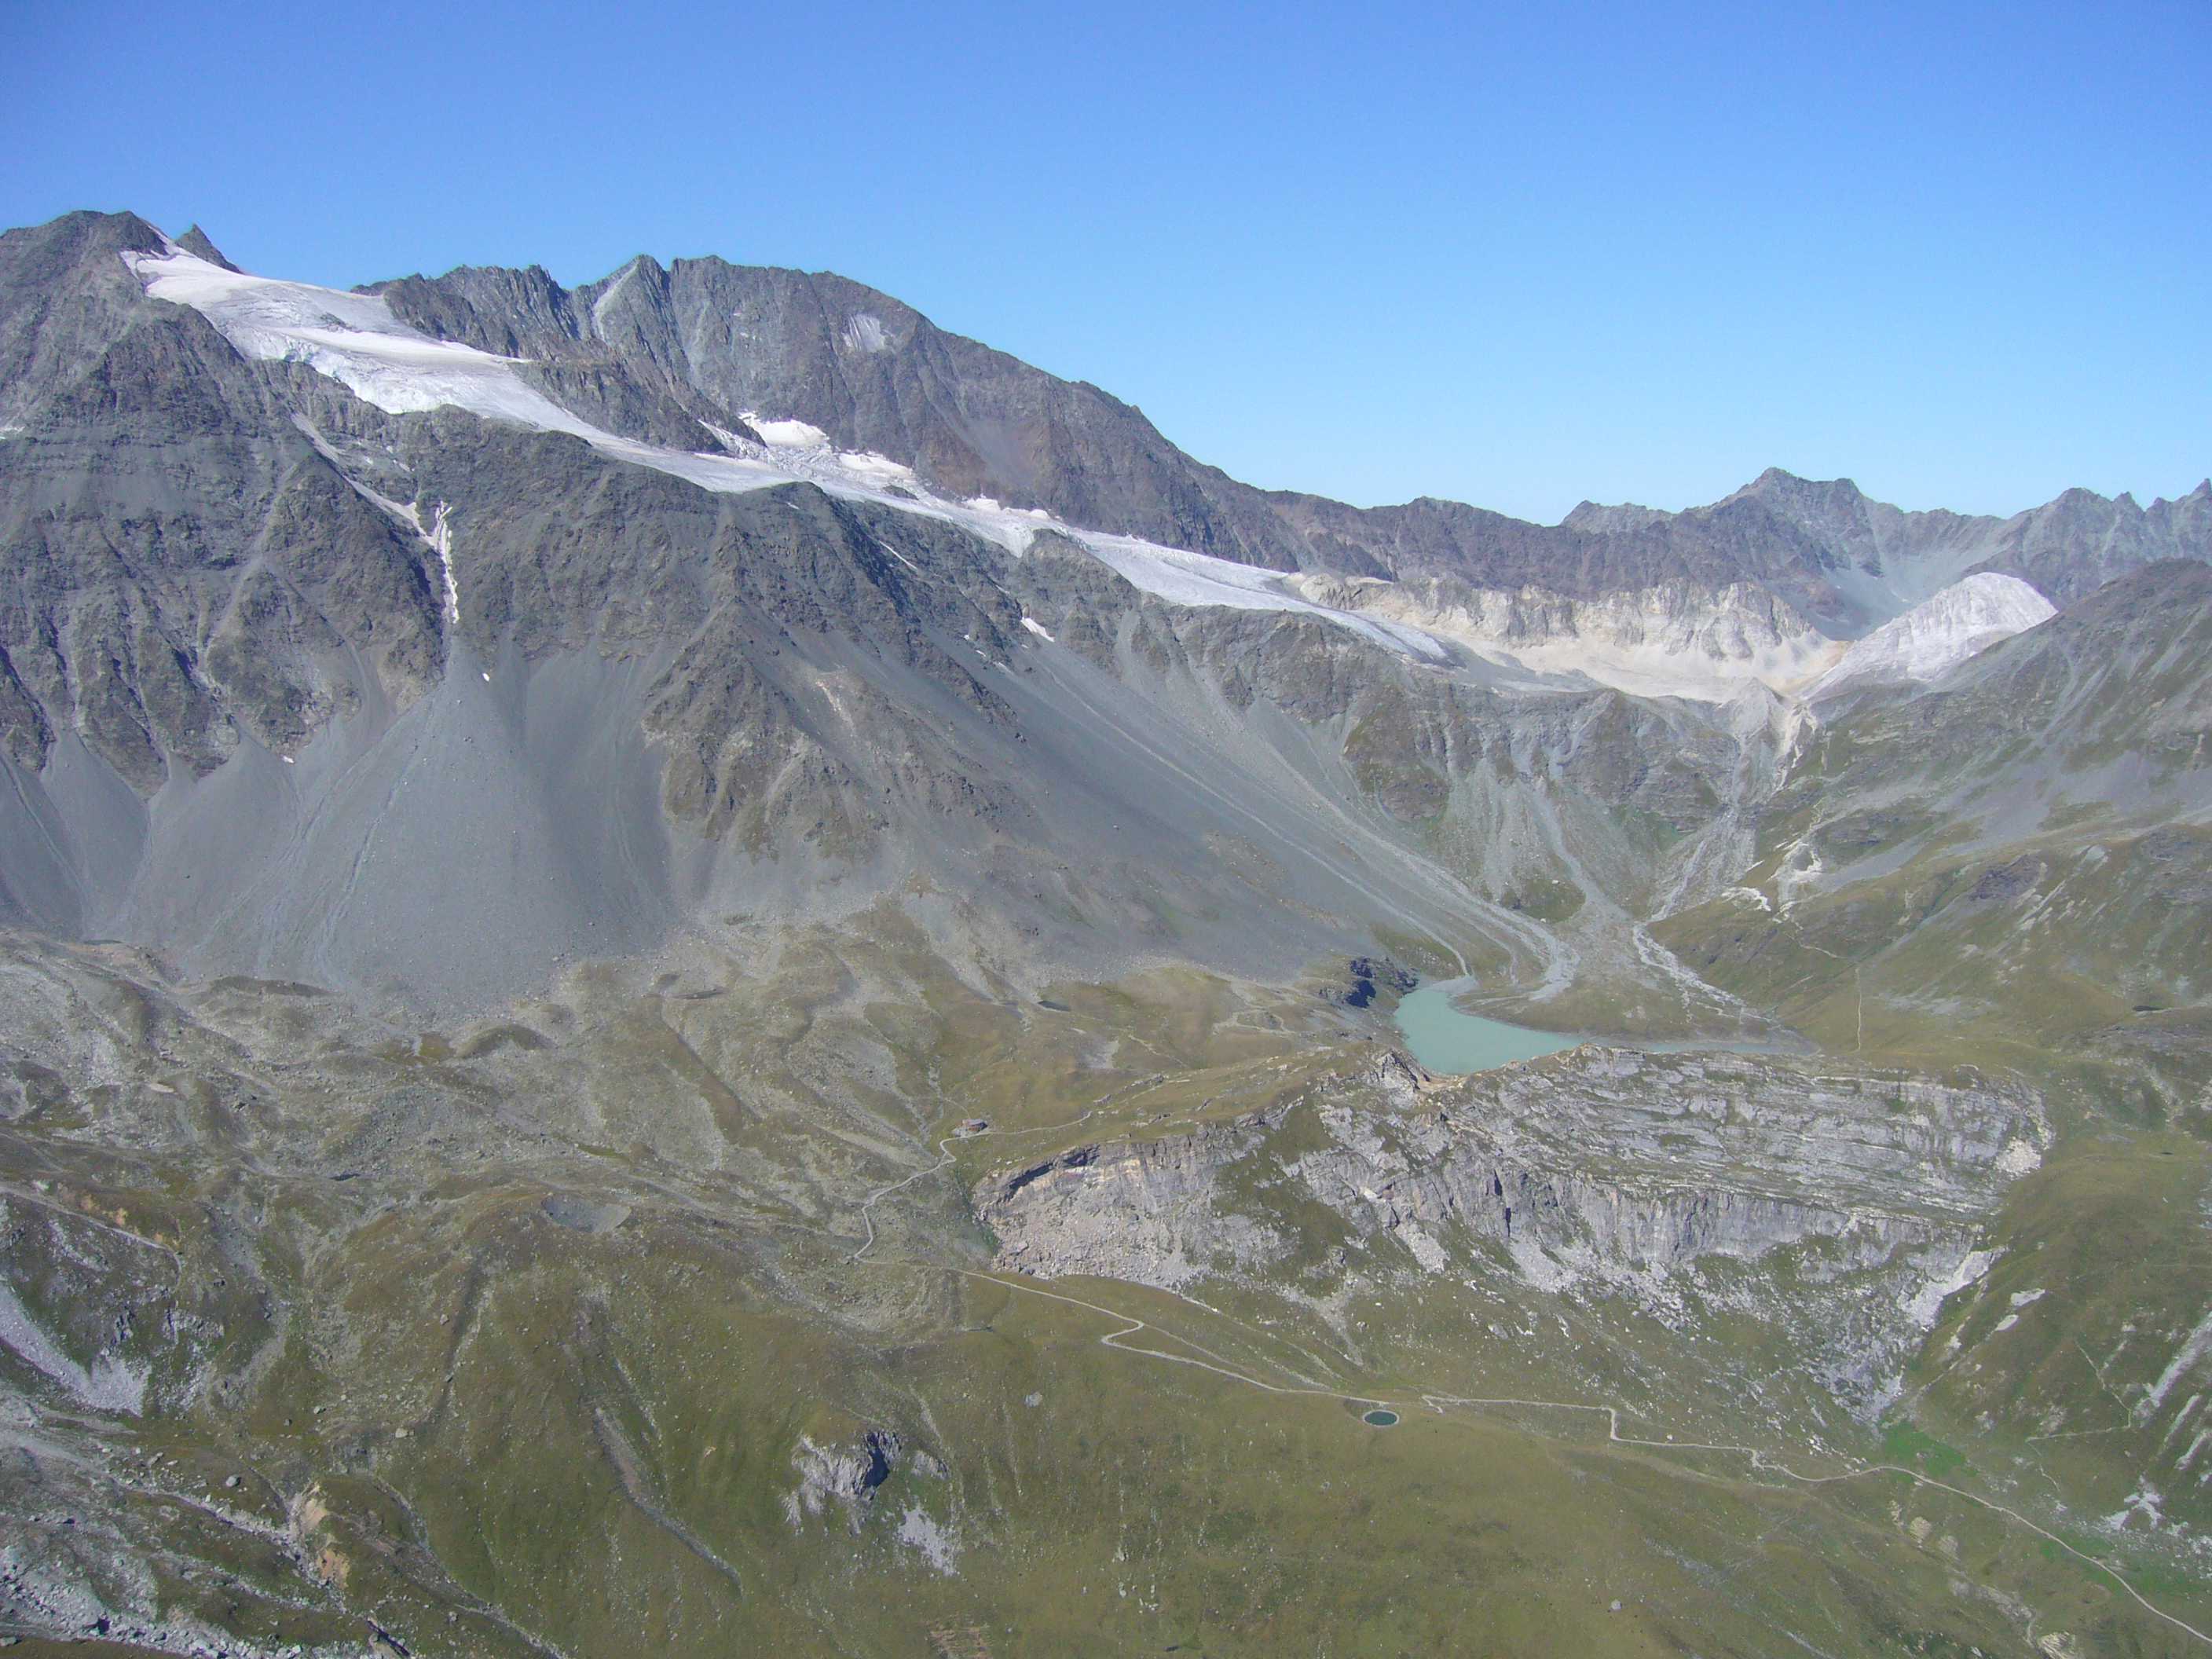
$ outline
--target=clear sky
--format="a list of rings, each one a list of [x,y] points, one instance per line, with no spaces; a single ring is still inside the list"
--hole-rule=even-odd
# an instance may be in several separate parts
[[[1553,520],[1583,497],[1675,507],[1716,498],[1773,464],[1905,503],[2008,513],[2073,486],[2174,495],[2212,467],[2212,3],[1444,6],[921,5],[290,4],[0,3],[0,223],[35,222],[75,207],[132,208],[175,234],[197,219],[246,268],[339,285],[464,263],[541,264],[570,283],[605,274],[637,251],[834,270],[888,290],[951,328],[1138,403],[1176,443],[1243,477],[1371,503],[1437,494]]]

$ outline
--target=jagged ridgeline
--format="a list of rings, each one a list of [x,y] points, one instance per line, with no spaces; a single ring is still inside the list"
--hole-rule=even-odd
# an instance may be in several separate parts
[[[1730,1652],[2197,1653],[2208,1644],[2212,1509],[2212,484],[2148,507],[2076,491],[2008,520],[1905,511],[1778,471],[1687,513],[1586,504],[1548,527],[1437,500],[1370,509],[1243,485],[1180,453],[1135,408],[951,334],[890,297],[831,276],[643,258],[574,291],[538,270],[465,270],[343,292],[240,272],[204,234],[83,213],[0,237],[0,1632],[179,1653]],[[1409,1058],[1408,994],[1571,1047],[1458,1077]]]

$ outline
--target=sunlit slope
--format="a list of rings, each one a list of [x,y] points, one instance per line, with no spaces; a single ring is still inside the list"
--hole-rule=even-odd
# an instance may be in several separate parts
[[[2054,620],[1990,650],[1922,694],[1863,708],[1812,735],[1784,787],[1759,817],[1758,860],[1738,890],[1662,924],[1659,934],[1715,981],[1797,1020],[1832,1045],[2076,1070],[2136,1109],[2195,1109],[2203,1073],[2203,1044],[2189,1014],[2212,986],[2212,886],[2207,886],[2212,728],[2212,575],[2196,565],[2167,563],[2115,583]]]
[[[963,1200],[969,1172],[1089,1133],[1174,1135],[1284,1110],[1310,1135],[1321,1107],[1402,1140],[1434,1114],[1378,1096],[1364,1018],[1314,994],[1204,977],[1019,995],[946,974],[913,932],[889,916],[873,933],[757,936],[744,959],[694,953],[651,977],[589,970],[503,1019],[398,1036],[284,983],[178,986],[129,953],[14,949],[2,988],[44,1072],[21,1069],[5,1141],[15,1316],[47,1344],[0,1357],[28,1419],[4,1472],[13,1607],[174,1652],[200,1639],[259,1655],[298,1641],[330,1650],[374,1624],[415,1653],[726,1653],[734,1646],[872,1656],[955,1639],[987,1652],[1391,1650],[1763,1653],[1777,1628],[1833,1652],[2006,1646],[2028,1615],[2098,1650],[2186,1653],[2184,1637],[1994,1510],[1892,1474],[1806,1485],[1896,1455],[1831,1405],[1803,1367],[1818,1321],[1760,1328],[1744,1299],[1769,1273],[1716,1259],[1691,1292],[1711,1322],[1641,1310],[1626,1289],[1571,1298],[1515,1286],[1510,1257],[1437,1224],[1469,1285],[1433,1274],[1392,1229],[1307,1234],[1316,1291],[1347,1272],[1357,1287],[1333,1306],[1224,1279],[1182,1299],[1130,1284],[1002,1275]],[[1289,1237],[1331,1213],[1231,1188]],[[1820,1297],[1823,1253],[1791,1246],[1789,1295]],[[1936,1460],[1944,1479],[2008,1503],[2021,1492]],[[1388,1431],[1358,1420],[1378,1397],[1402,1413]]]

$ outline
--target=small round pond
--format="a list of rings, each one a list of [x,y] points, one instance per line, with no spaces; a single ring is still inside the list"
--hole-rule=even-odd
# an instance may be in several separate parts
[[[1362,1417],[1362,1421],[1368,1425],[1377,1427],[1388,1427],[1395,1425],[1400,1420],[1399,1414],[1394,1411],[1378,1407],[1364,1413]]]

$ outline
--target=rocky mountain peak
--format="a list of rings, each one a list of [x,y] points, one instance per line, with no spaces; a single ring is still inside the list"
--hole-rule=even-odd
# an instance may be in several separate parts
[[[1770,467],[1718,506],[1738,501],[1758,501],[1800,519],[1827,519],[1855,523],[1863,517],[1869,501],[1854,481],[1845,477],[1822,481],[1802,477],[1779,467]]]
[[[1665,511],[1632,502],[1601,504],[1587,499],[1580,502],[1560,520],[1560,528],[1586,534],[1621,534],[1648,529],[1668,520],[1673,516]]]
[[[193,223],[177,240],[177,246],[226,270],[236,273],[241,270],[221,252],[198,224]]]
[[[1833,637],[1856,637],[1978,567],[2021,574],[2055,597],[2084,591],[2152,557],[2212,551],[2212,514],[2185,506],[2112,541],[2086,509],[2068,506],[2061,520],[1908,514],[1867,497],[1852,479],[1808,480],[1775,466],[1718,503],[1680,513],[1583,501],[1556,526],[1538,526],[1435,496],[1366,510],[1292,491],[1260,491],[1184,454],[1132,404],[1086,383],[1060,380],[981,343],[945,331],[892,295],[833,273],[638,254],[599,281],[568,290],[540,269],[464,268],[370,286],[406,328],[504,357],[553,403],[616,436],[689,451],[712,450],[752,420],[817,432],[834,451],[882,458],[950,502],[982,498],[1079,527],[1261,568],[1346,576],[1440,577],[1498,592],[1538,586],[1583,601],[1680,581],[1713,590],[1741,580],[1761,584]]]

